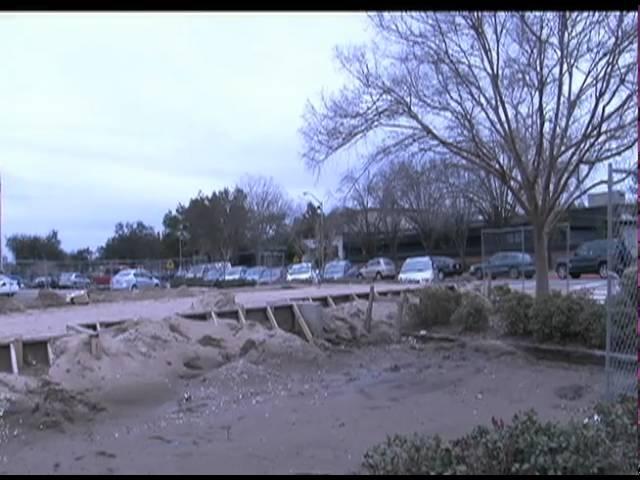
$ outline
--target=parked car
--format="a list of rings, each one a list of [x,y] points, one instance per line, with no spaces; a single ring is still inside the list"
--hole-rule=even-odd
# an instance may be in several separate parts
[[[207,271],[204,275],[203,281],[204,280],[207,282],[214,282],[224,280],[224,270],[222,269],[212,268]]]
[[[160,288],[160,281],[145,270],[141,269],[126,269],[121,271],[112,278],[111,285],[111,289],[116,290],[137,290],[153,288]]]
[[[87,276],[77,272],[65,272],[60,274],[60,277],[58,283],[59,288],[88,288],[91,284],[91,280]]]
[[[115,268],[106,268],[92,275],[91,279],[93,284],[97,287],[103,287],[108,288],[110,285],[111,279],[123,268],[117,267]]]
[[[4,296],[8,296],[10,297],[15,295],[19,291],[19,287],[17,282],[6,275],[0,275],[0,295]]]
[[[20,289],[24,288],[25,284],[24,280],[20,276],[12,274],[8,275],[5,276],[9,277],[11,280],[15,281]]]
[[[257,284],[262,276],[268,269],[263,266],[258,266],[247,269],[245,277],[248,281],[252,282]]]
[[[507,276],[513,279],[520,278],[523,274],[526,279],[534,278],[535,272],[535,268],[533,260],[529,254],[520,252],[498,252],[490,257],[487,262],[470,266],[469,273],[473,276],[480,280],[489,275],[494,279]]]
[[[453,258],[440,256],[435,256],[431,258],[435,266],[436,278],[441,281],[448,277],[459,275],[463,274],[463,268],[461,263],[454,260]]]
[[[247,268],[243,266],[233,266],[225,272],[224,277],[224,281],[233,281],[244,280],[247,272]]]
[[[288,270],[286,276],[286,282],[315,282],[318,278],[318,274],[311,263],[308,262],[304,262],[291,265]]]
[[[396,269],[395,265],[391,259],[383,257],[377,257],[368,261],[366,265],[359,271],[359,278],[380,280],[386,278],[392,279],[396,277]]]
[[[420,257],[410,257],[405,260],[398,275],[398,281],[405,283],[416,283],[425,284],[432,283],[436,277],[435,266],[430,256],[422,256]]]
[[[283,267],[275,267],[273,268],[269,268],[264,271],[260,277],[257,283],[260,285],[272,284],[286,281],[287,269]]]
[[[556,272],[559,278],[565,279],[568,273],[572,278],[577,279],[583,274],[597,274],[603,279],[607,279],[608,269],[608,246],[611,245],[613,265],[612,271],[621,276],[624,270],[631,265],[633,258],[625,244],[622,240],[596,240],[582,243],[575,252],[573,257],[560,259],[556,264]]]
[[[323,280],[328,281],[333,281],[342,280],[348,278],[347,275],[352,269],[352,265],[350,261],[346,260],[335,260],[330,262],[325,266],[323,274]]]
[[[33,282],[32,286],[39,289],[48,288],[58,288],[58,281],[55,277],[51,276],[42,276],[35,278]]]

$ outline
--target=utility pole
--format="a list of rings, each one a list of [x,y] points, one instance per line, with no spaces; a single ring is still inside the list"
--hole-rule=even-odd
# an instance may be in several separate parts
[[[319,233],[318,246],[320,250],[320,268],[319,283],[321,283],[324,272],[325,255],[324,248],[324,213],[323,202],[310,192],[305,191],[302,195],[310,197],[315,200],[318,204],[316,208],[320,215],[319,222]]]

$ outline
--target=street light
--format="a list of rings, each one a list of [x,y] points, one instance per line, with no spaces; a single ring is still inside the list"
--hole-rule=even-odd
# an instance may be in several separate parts
[[[310,192],[306,191],[302,193],[304,197],[310,197],[318,203],[318,209],[320,213],[319,228],[319,237],[320,259],[320,268],[319,282],[320,284],[324,268],[324,217],[323,202]]]

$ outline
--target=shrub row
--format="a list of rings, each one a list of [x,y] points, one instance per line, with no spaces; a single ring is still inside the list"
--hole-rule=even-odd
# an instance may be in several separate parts
[[[510,425],[493,418],[491,427],[479,426],[466,435],[450,442],[444,440],[438,436],[429,437],[420,435],[404,436],[396,435],[367,451],[362,464],[363,473],[387,475],[480,474],[502,475],[507,474],[635,474],[637,456],[637,401],[633,398],[627,397],[610,404],[600,404],[595,407],[595,415],[584,421],[570,421],[567,425],[541,421],[533,410],[515,415]]]
[[[413,320],[416,325],[423,328],[428,328],[440,326],[454,326],[464,332],[476,332],[486,330],[489,324],[489,318],[491,311],[491,304],[479,294],[468,292],[462,293],[452,289],[436,287],[429,287],[420,292],[419,304],[414,306],[412,313]]]

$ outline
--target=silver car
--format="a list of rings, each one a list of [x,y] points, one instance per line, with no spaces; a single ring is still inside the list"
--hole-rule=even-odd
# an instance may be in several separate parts
[[[61,288],[88,288],[91,284],[91,280],[83,274],[76,272],[66,272],[60,274],[58,285]]]
[[[358,275],[359,278],[380,280],[385,278],[390,279],[394,279],[396,276],[396,268],[394,263],[391,259],[384,257],[377,257],[370,260],[360,271]]]
[[[160,288],[160,281],[145,270],[139,269],[126,269],[121,271],[111,279],[111,290],[129,290],[133,291],[141,289],[156,288]]]

